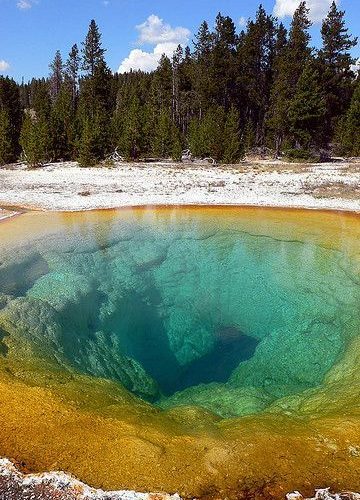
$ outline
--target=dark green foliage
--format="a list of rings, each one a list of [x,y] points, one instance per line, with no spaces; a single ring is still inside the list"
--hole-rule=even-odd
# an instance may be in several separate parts
[[[22,151],[19,142],[22,123],[21,143],[30,164],[35,165],[47,160],[78,159],[83,166],[98,164],[117,149],[118,153],[130,160],[149,157],[181,159],[183,148],[191,148],[192,155],[199,158],[212,157],[219,162],[235,163],[254,147],[270,147],[277,156],[287,151],[289,157],[308,159],[323,148],[336,147],[346,154],[358,154],[358,135],[359,92],[351,66],[351,50],[356,43],[346,28],[343,12],[333,3],[321,29],[323,47],[317,52],[310,46],[309,21],[306,2],[301,1],[294,14],[289,31],[260,5],[253,20],[249,20],[245,29],[239,33],[232,19],[219,12],[213,27],[204,21],[195,36],[192,48],[178,46],[172,57],[161,56],[156,70],[150,73],[135,71],[114,75],[106,64],[101,32],[93,19],[80,52],[74,44],[64,65],[60,52],[56,52],[48,79],[33,79],[30,83],[18,85],[10,79],[0,77],[0,163],[16,161]]]
[[[60,51],[57,51],[54,58],[53,62],[49,66],[51,71],[49,80],[50,86],[50,95],[53,101],[56,99],[60,92],[63,81],[64,75],[63,71],[64,67],[63,66],[62,57]]]
[[[100,132],[99,127],[97,122],[91,122],[89,118],[85,119],[82,127],[82,131],[78,146],[79,153],[78,158],[79,165],[83,167],[90,167],[95,165],[100,159],[98,155],[98,151],[100,136]]]
[[[12,151],[11,136],[11,129],[10,120],[8,114],[4,109],[0,109],[0,165],[3,165],[12,161],[13,157]]]
[[[307,62],[297,84],[294,96],[291,102],[288,110],[290,130],[294,140],[294,144],[297,148],[307,150],[320,143],[321,126],[326,112],[324,96],[321,89],[319,75],[312,62]]]
[[[282,147],[285,142],[293,142],[299,139],[294,134],[294,124],[295,116],[290,121],[289,109],[292,105],[293,114],[297,113],[293,102],[295,91],[301,92],[297,87],[307,61],[312,60],[311,55],[311,50],[309,46],[310,36],[308,31],[311,25],[308,16],[308,10],[305,2],[301,2],[294,14],[289,34],[289,39],[286,38],[286,31],[282,25],[278,27],[273,68],[273,83],[270,90],[270,100],[268,112],[266,117],[268,130],[267,134],[270,145],[275,149],[276,156],[280,155]],[[298,94],[297,99],[301,99]]]
[[[224,150],[224,132],[225,112],[223,108],[219,106],[214,106],[209,109],[201,120],[196,119],[191,123],[189,137],[189,145],[194,155],[204,158],[205,157],[211,157],[217,160],[221,160],[223,158]]]
[[[22,117],[19,88],[15,82],[15,81],[7,77],[5,78],[0,76],[0,104],[2,145],[0,155],[0,161],[4,163],[16,160],[20,154],[21,148],[19,142],[19,138],[21,129]]]
[[[244,34],[239,50],[241,72],[238,78],[238,82],[240,89],[244,94],[244,104],[240,109],[243,113],[243,120],[254,132],[254,145],[259,145],[264,142],[265,128],[265,113],[268,107],[271,86],[273,61],[275,53],[276,37],[276,33],[275,20],[270,16],[268,16],[261,5],[257,12],[255,21],[249,21],[246,34]]]
[[[49,131],[47,123],[44,116],[37,116],[33,110],[27,110],[23,123],[20,139],[21,147],[22,145],[24,159],[29,166],[34,167],[41,165],[50,159],[49,154]]]
[[[322,84],[326,99],[326,113],[324,127],[324,138],[325,142],[330,140],[337,125],[338,119],[342,115],[349,104],[351,98],[353,77],[350,68],[352,61],[350,51],[357,43],[357,39],[352,37],[349,33],[345,25],[344,12],[338,9],[335,2],[333,2],[328,15],[323,23],[321,31],[323,46],[319,53],[319,64],[322,76]]]
[[[178,127],[173,126],[172,135],[172,145],[171,156],[174,161],[181,161],[182,155],[182,149],[183,151],[181,137],[179,130],[176,128]]]
[[[71,89],[72,99],[72,106],[74,110],[77,102],[78,94],[79,76],[80,60],[79,51],[77,45],[78,44],[74,44],[69,54],[69,56],[65,66],[65,81]]]
[[[229,164],[236,163],[240,160],[243,155],[242,147],[240,139],[239,130],[239,114],[233,106],[227,116],[223,134],[224,138],[224,153],[223,158],[224,162]]]
[[[95,20],[91,20],[86,38],[82,45],[83,45],[82,52],[83,58],[82,69],[86,71],[87,75],[93,77],[96,69],[99,65],[104,63],[104,59],[105,49],[102,48],[101,43],[101,35],[98,27]]]
[[[157,121],[154,138],[152,150],[157,157],[166,158],[170,156],[172,152],[173,140],[173,126],[169,112],[166,110],[161,110],[160,114]]]
[[[360,156],[360,80],[358,77],[356,88],[351,101],[350,107],[339,127],[338,137],[342,153],[348,156]]]

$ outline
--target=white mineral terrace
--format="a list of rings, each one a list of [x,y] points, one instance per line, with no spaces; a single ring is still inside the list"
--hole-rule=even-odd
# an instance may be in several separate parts
[[[11,214],[11,210],[21,207],[45,210],[81,210],[143,205],[184,205],[188,204],[227,205],[248,205],[360,211],[360,162],[340,162],[316,164],[295,164],[267,160],[253,161],[233,166],[222,166],[164,163],[139,164],[119,163],[113,168],[79,168],[75,162],[50,164],[36,169],[28,169],[23,165],[19,165],[0,168],[0,205],[9,211],[0,213],[0,218]]]

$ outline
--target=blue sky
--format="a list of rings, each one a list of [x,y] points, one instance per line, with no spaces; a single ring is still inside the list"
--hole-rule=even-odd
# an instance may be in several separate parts
[[[260,0],[114,0],[0,0],[0,73],[9,75],[19,81],[23,76],[26,80],[33,76],[39,77],[48,75],[48,66],[56,50],[60,49],[65,59],[73,43],[81,44],[86,34],[89,22],[92,18],[96,20],[103,35],[103,43],[107,51],[107,62],[113,71],[124,70],[135,66],[150,70],[154,65],[162,52],[170,52],[176,44],[190,42],[204,18],[212,24],[217,12],[232,16],[239,29],[248,17],[253,17]],[[274,12],[287,23],[299,0],[264,0],[263,4],[268,12]],[[347,13],[348,24],[354,35],[360,35],[360,0],[341,0],[340,5]],[[314,43],[318,43],[319,22],[326,11],[331,0],[308,0],[314,24]],[[354,50],[354,56],[360,57],[360,46]]]

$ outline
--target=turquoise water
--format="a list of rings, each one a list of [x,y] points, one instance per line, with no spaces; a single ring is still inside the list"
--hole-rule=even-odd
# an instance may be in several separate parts
[[[282,236],[273,233],[273,222],[252,228],[251,221],[233,217],[220,221],[189,210],[173,209],[164,215],[148,208],[142,215],[79,219],[65,224],[60,220],[46,236],[35,236],[25,243],[5,246],[0,255],[0,354],[7,356],[7,336],[16,339],[18,352],[46,359],[65,370],[73,370],[118,381],[135,395],[164,408],[180,405],[198,405],[225,417],[260,412],[277,399],[320,385],[328,371],[339,359],[349,341],[360,331],[360,287],[352,256],[344,250],[338,250],[322,244],[310,233],[297,239],[296,224],[289,226]]]

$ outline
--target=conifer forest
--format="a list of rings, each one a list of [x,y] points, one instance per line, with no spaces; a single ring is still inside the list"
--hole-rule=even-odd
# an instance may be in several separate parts
[[[306,2],[301,2],[288,29],[260,6],[255,15],[240,32],[231,18],[219,13],[212,28],[206,21],[202,23],[190,47],[178,47],[171,59],[162,55],[156,70],[150,73],[136,71],[120,74],[112,72],[106,62],[106,49],[102,44],[101,32],[94,19],[90,23],[86,39],[70,48],[68,56],[57,52],[49,66],[48,77],[20,83],[6,77],[0,77],[0,165],[22,160],[33,166],[52,161],[78,160],[81,166],[97,165],[115,151],[128,160],[147,158],[171,158],[175,161],[180,160],[184,149],[189,149],[194,157],[211,157],[222,163],[237,163],[250,150],[268,150],[274,155],[294,159],[322,158],[331,155],[360,156],[360,75],[354,71],[352,51],[358,40],[347,30],[345,13],[334,2],[321,26],[321,45],[317,48],[312,47],[309,14]]]

